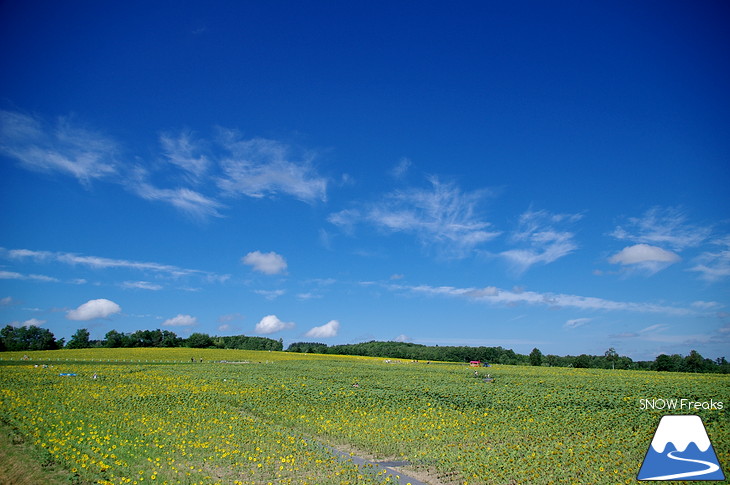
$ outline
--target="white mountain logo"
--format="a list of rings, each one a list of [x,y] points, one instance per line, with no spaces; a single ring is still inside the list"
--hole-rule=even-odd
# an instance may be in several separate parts
[[[724,480],[724,475],[701,418],[695,415],[665,415],[660,421],[638,474],[637,480],[671,481],[676,480]]]

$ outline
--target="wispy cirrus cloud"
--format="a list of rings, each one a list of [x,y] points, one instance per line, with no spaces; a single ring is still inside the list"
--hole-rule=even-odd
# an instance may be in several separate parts
[[[675,333],[678,329],[667,324],[655,324],[643,328],[635,332],[627,332],[609,335],[610,338],[633,340],[637,340],[649,342],[654,342],[672,348],[678,345],[685,346],[712,341],[717,335],[705,333],[686,334],[684,333]],[[655,353],[675,353],[675,351],[667,350]]]
[[[730,277],[730,235],[713,241],[711,241],[712,249],[701,253],[693,261],[695,265],[688,270],[699,273],[701,278],[709,282],[715,282]]]
[[[584,325],[588,323],[593,319],[589,318],[578,318],[576,319],[571,319],[566,321],[564,325],[564,327],[569,328],[576,328]]]
[[[76,125],[69,117],[59,117],[52,123],[46,123],[40,118],[17,112],[0,110],[0,153],[14,159],[27,169],[49,173],[58,172],[75,177],[80,182],[87,185],[92,181],[116,175],[118,171],[117,159],[119,150],[116,142],[108,137]]]
[[[483,191],[464,192],[455,183],[443,183],[436,177],[428,177],[429,187],[424,188],[409,188],[391,192],[379,198],[376,202],[365,204],[361,208],[347,209],[330,215],[327,221],[351,233],[355,225],[364,222],[388,232],[400,232],[414,235],[423,246],[429,248],[434,247],[443,255],[451,257],[465,257],[476,247],[499,236],[502,232],[491,229],[492,224],[481,219],[479,215],[479,205],[487,193]]]
[[[625,332],[614,334],[609,335],[610,338],[627,339],[644,338],[663,332],[669,328],[669,326],[665,324],[654,324],[634,332]]]
[[[268,300],[274,300],[279,297],[285,294],[287,292],[284,290],[281,289],[277,290],[256,290],[253,292],[261,296],[262,296]]]
[[[198,277],[208,281],[215,281],[222,282],[227,280],[229,276],[200,270],[185,268],[160,263],[110,258],[97,256],[90,256],[73,253],[23,249],[10,249],[0,248],[0,257],[11,260],[20,261],[31,259],[39,263],[60,263],[73,266],[83,266],[95,269],[123,269],[154,273],[168,278]],[[33,279],[42,279],[50,281],[59,281],[53,278],[36,275],[32,278],[33,274],[26,277]],[[6,272],[16,276],[12,277],[18,279],[25,276],[16,273]]]
[[[17,303],[16,300],[9,296],[7,297],[0,298],[0,307],[7,306],[15,305]]]
[[[145,281],[127,281],[119,285],[123,288],[130,289],[141,289],[155,291],[163,290],[163,286],[158,284]]]
[[[212,217],[223,217],[219,211],[224,205],[212,198],[206,196],[197,191],[184,187],[180,187],[172,189],[168,188],[160,188],[155,186],[149,182],[149,178],[148,171],[142,167],[137,167],[132,173],[126,184],[129,190],[143,199],[153,201],[160,201],[171,205],[177,209],[197,219],[202,220]]]
[[[725,305],[716,301],[708,301],[698,300],[691,303],[693,307],[705,310],[712,310],[721,308]]]
[[[306,202],[326,201],[327,179],[318,175],[312,165],[312,155],[306,155],[301,159],[294,161],[291,147],[279,141],[261,138],[244,139],[234,130],[221,129],[219,139],[220,146],[229,153],[218,160],[223,174],[217,179],[218,186],[228,195],[244,195],[257,198],[285,194]]]
[[[697,258],[698,264],[689,269],[690,271],[699,272],[701,278],[709,282],[715,282],[730,277],[730,255],[728,252],[716,253],[707,252]]]
[[[709,282],[715,282],[730,276],[730,235],[719,236],[713,235],[714,228],[708,225],[704,226],[690,223],[684,211],[678,208],[653,207],[645,212],[641,217],[629,218],[626,224],[618,226],[609,234],[619,240],[634,242],[634,245],[625,247],[607,260],[611,263],[623,265],[627,270],[638,269],[651,275],[683,260],[678,253],[694,248],[704,249],[700,254],[690,259],[694,265],[687,270],[698,273],[701,278]]]
[[[389,172],[389,175],[395,179],[401,179],[405,176],[412,164],[411,160],[409,158],[403,157],[398,162]]]
[[[203,178],[211,166],[211,162],[203,147],[205,143],[195,138],[192,132],[183,130],[177,136],[167,133],[160,136],[160,143],[162,147],[164,155],[169,162],[181,169],[185,172],[190,180],[196,182]]]
[[[297,155],[292,147],[281,141],[261,138],[244,138],[235,130],[220,128],[217,136],[210,139],[198,137],[189,130],[163,133],[159,138],[160,153],[153,156],[153,164],[134,154],[121,143],[110,137],[80,126],[71,118],[59,117],[51,123],[41,117],[0,109],[0,154],[16,160],[21,167],[34,171],[72,176],[86,187],[97,181],[119,184],[141,199],[165,203],[198,220],[221,216],[225,206],[219,199],[242,195],[255,198],[289,196],[305,202],[326,201],[328,179],[320,175],[314,166],[314,151]],[[135,163],[120,163],[123,153]],[[159,180],[152,182],[153,171]]]
[[[392,291],[433,296],[438,296],[462,298],[467,300],[498,305],[515,305],[520,304],[546,306],[553,308],[575,308],[583,310],[618,311],[624,311],[642,313],[655,313],[673,315],[688,315],[696,313],[694,310],[680,307],[644,302],[631,302],[611,300],[596,297],[546,292],[504,290],[493,286],[489,286],[482,288],[420,285],[412,286],[390,284],[385,286]]]
[[[59,280],[55,278],[49,276],[36,274],[26,274],[10,271],[0,271],[0,279],[32,280],[46,282],[58,282]]]
[[[499,255],[510,263],[517,274],[522,274],[535,264],[548,264],[568,255],[579,247],[574,240],[575,234],[567,229],[574,223],[582,218],[582,214],[554,214],[544,210],[535,211],[530,208],[520,216],[517,228],[513,233],[511,237],[512,242],[520,247],[501,252]]]
[[[616,239],[668,248],[678,252],[688,248],[698,246],[710,236],[712,228],[690,224],[686,215],[680,208],[671,208],[653,207],[645,212],[641,217],[634,217],[628,218],[625,224],[617,226],[611,234]]]

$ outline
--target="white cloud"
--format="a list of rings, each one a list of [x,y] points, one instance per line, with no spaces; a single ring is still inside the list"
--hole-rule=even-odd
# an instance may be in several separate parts
[[[648,333],[659,332],[663,331],[669,328],[669,326],[665,324],[655,324],[644,328],[640,330],[639,331],[640,334],[644,334]]]
[[[325,201],[328,180],[318,174],[312,164],[313,154],[305,153],[293,161],[292,148],[278,141],[259,138],[244,140],[233,130],[220,129],[217,140],[196,139],[189,131],[183,130],[177,134],[166,133],[160,136],[161,153],[156,159],[163,158],[181,170],[184,176],[175,175],[172,180],[177,187],[161,186],[150,182],[151,176],[146,169],[131,164],[119,163],[118,158],[123,149],[111,138],[75,125],[69,118],[60,117],[51,124],[40,118],[16,112],[0,110],[0,154],[16,160],[26,169],[40,172],[65,174],[74,177],[85,186],[98,179],[125,186],[130,192],[146,200],[164,202],[197,219],[221,217],[220,210],[225,207],[216,198],[184,186],[179,186],[180,182],[202,186],[206,182],[213,182],[227,195],[246,195],[252,197],[263,197],[285,194],[307,202]],[[160,163],[156,174],[169,177]]]
[[[27,169],[49,173],[57,172],[73,176],[81,183],[88,184],[93,180],[105,178],[117,174],[116,156],[118,149],[115,142],[104,136],[73,125],[70,119],[59,117],[52,127],[47,125],[39,118],[19,113],[0,110],[0,152],[18,161]]]
[[[35,318],[31,318],[23,322],[13,322],[12,321],[11,326],[16,327],[28,327],[35,326],[37,327],[42,325],[47,322],[45,321],[47,320],[40,320]]]
[[[634,339],[649,342],[654,342],[662,344],[672,344],[673,346],[679,344],[686,348],[691,348],[690,345],[694,345],[711,341],[713,337],[711,334],[683,334],[669,333],[673,328],[666,324],[654,324],[635,332],[627,332],[610,335],[611,338]],[[671,351],[667,350],[657,353],[674,353]]]
[[[30,258],[34,259],[38,261],[41,261],[52,258],[53,253],[45,251],[37,251],[25,249],[21,249],[5,250],[3,247],[3,252],[11,259],[21,259]]]
[[[0,141],[3,145],[17,143],[30,143],[30,141],[39,139],[44,137],[42,124],[40,119],[20,113],[0,110]]]
[[[197,181],[206,173],[211,162],[206,155],[202,153],[200,142],[193,139],[193,134],[187,131],[182,131],[179,135],[175,136],[166,133],[159,138],[165,155],[170,162],[185,171],[193,181]]]
[[[189,315],[178,314],[177,316],[170,318],[166,320],[162,323],[163,326],[184,327],[194,326],[198,324],[197,318]]]
[[[475,288],[458,288],[450,286],[432,286],[426,285],[410,286],[390,284],[386,287],[393,291],[403,291],[432,296],[440,296],[455,297],[492,304],[505,305],[527,304],[532,305],[542,305],[554,308],[570,307],[585,310],[624,311],[643,313],[656,313],[674,315],[687,315],[697,313],[692,310],[684,308],[643,302],[627,302],[610,300],[594,297],[554,293],[542,293],[530,291],[514,291],[499,289],[495,287]]]
[[[287,264],[284,258],[275,252],[263,253],[259,251],[253,251],[255,252],[250,252],[242,258],[242,263],[252,266],[254,270],[262,273],[271,275],[283,273],[287,270]]]
[[[327,220],[350,233],[356,222],[367,222],[388,232],[401,232],[414,235],[424,247],[435,247],[442,255],[452,257],[465,257],[477,246],[498,236],[501,232],[490,230],[491,224],[480,219],[478,215],[478,206],[485,195],[485,191],[464,192],[453,183],[442,183],[435,177],[429,177],[430,187],[425,189],[415,188],[395,191],[384,195],[378,201],[364,206],[362,210],[350,209],[331,214]]]
[[[48,282],[58,282],[59,280],[55,278],[44,275],[32,274],[23,274],[15,272],[5,271],[0,271],[0,279],[7,279],[30,280]]]
[[[725,278],[730,277],[730,237],[727,237],[713,242],[719,249],[715,251],[706,251],[700,254],[694,261],[695,265],[688,271],[699,272],[701,278],[709,282],[715,282]]]
[[[145,281],[138,281],[134,282],[132,281],[128,281],[121,284],[122,288],[135,289],[143,289],[147,290],[156,291],[161,290],[163,287],[160,285]]]
[[[392,178],[398,179],[402,179],[405,175],[412,164],[411,160],[405,157],[400,159],[396,165],[390,170],[390,174]]]
[[[233,313],[231,314],[227,314],[219,316],[217,320],[219,324],[220,323],[226,323],[234,321],[242,320],[245,318],[243,314],[237,313]]]
[[[166,275],[175,278],[187,276],[199,276],[211,281],[225,281],[229,275],[221,275],[199,270],[183,268],[159,263],[117,259],[95,256],[86,256],[73,253],[27,250],[29,249],[20,249],[6,250],[0,247],[0,255],[14,260],[21,260],[29,258],[39,262],[55,261],[74,266],[79,265],[97,269],[125,269],[141,271],[149,271]],[[57,281],[55,279],[34,275],[38,279]],[[24,276],[17,273],[18,277]]]
[[[278,319],[277,315],[267,315],[260,320],[256,325],[255,332],[259,334],[269,334],[292,328],[296,325],[292,322],[284,322]]]
[[[577,318],[579,319],[574,319],[568,320],[565,322],[564,327],[569,328],[576,328],[582,326],[586,324],[592,320],[591,318]]]
[[[395,338],[394,341],[397,342],[407,342],[411,340],[408,336],[404,334],[401,334]]]
[[[354,227],[361,220],[361,215],[359,211],[355,209],[345,209],[338,212],[330,214],[327,219],[330,223],[335,225],[342,229],[346,234],[351,235],[354,233]]]
[[[527,246],[501,252],[500,256],[506,259],[513,267],[516,273],[520,274],[526,271],[535,264],[549,264],[573,252],[579,246],[573,241],[574,234],[561,227],[566,226],[576,222],[583,217],[579,214],[553,214],[543,210],[535,211],[529,209],[520,216],[518,226],[511,238],[514,243]]]
[[[699,308],[705,310],[710,310],[723,307],[724,305],[718,302],[714,301],[703,301],[699,300],[695,301],[691,304],[694,307]]]
[[[665,324],[654,324],[640,330],[632,336],[641,340],[652,342],[656,342],[670,344],[680,344],[687,345],[691,343],[695,344],[699,342],[703,343],[708,341],[712,338],[710,334],[671,334],[666,332],[672,330],[672,326]]]
[[[66,318],[70,320],[82,321],[86,321],[99,318],[105,318],[111,315],[121,312],[121,307],[114,302],[107,299],[96,299],[94,300],[90,300],[77,308],[67,312]]]
[[[287,292],[284,290],[278,289],[280,290],[255,290],[254,292],[264,297],[269,300],[273,300],[285,294]]]
[[[667,246],[678,252],[687,248],[698,246],[710,236],[711,228],[687,224],[687,218],[684,212],[677,208],[667,208],[655,207],[646,211],[642,217],[630,218],[625,226],[618,226],[611,234],[614,238],[640,243]]]
[[[245,318],[242,314],[238,313],[222,315],[216,320],[219,324],[217,328],[219,332],[229,332],[233,333],[241,331],[240,327],[233,322],[241,321]]]
[[[613,256],[609,258],[609,262],[614,264],[631,265],[647,271],[652,274],[657,272],[682,259],[676,253],[654,246],[642,243],[624,248]]]
[[[327,323],[321,326],[314,327],[305,333],[305,337],[312,338],[329,338],[333,337],[337,335],[340,327],[340,322],[336,320],[332,320]]]
[[[0,306],[8,306],[12,305],[16,303],[14,299],[12,297],[8,296],[1,299],[0,300]]]
[[[649,262],[668,263],[674,263],[681,259],[677,254],[658,247],[652,246],[645,244],[637,244],[632,246],[626,247],[610,258],[610,262],[616,264],[621,264],[625,265]]]
[[[181,187],[173,189],[156,187],[148,181],[149,176],[146,169],[137,166],[132,175],[126,182],[127,188],[143,199],[153,201],[160,201],[171,205],[177,209],[197,219],[203,220],[209,217],[222,217],[218,210],[225,207],[217,201],[189,188]]]
[[[292,196],[305,202],[326,201],[327,180],[316,173],[311,164],[311,156],[305,156],[304,160],[297,162],[291,161],[291,148],[284,144],[274,140],[259,138],[244,140],[233,130],[221,130],[220,143],[231,155],[219,161],[223,174],[218,180],[219,187],[225,192],[232,195],[239,194],[259,198],[280,193]]]

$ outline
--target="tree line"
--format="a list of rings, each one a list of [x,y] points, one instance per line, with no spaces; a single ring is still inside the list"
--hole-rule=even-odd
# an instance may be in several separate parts
[[[296,342],[288,345],[287,352],[368,356],[423,361],[439,361],[460,362],[479,361],[493,364],[596,368],[631,369],[679,372],[693,372],[730,373],[730,365],[724,357],[713,360],[703,357],[694,349],[686,356],[661,354],[653,361],[634,361],[626,356],[620,356],[612,347],[602,355],[559,356],[550,354],[544,355],[535,347],[529,355],[519,354],[503,347],[433,346],[404,342],[386,341],[370,341],[360,343],[329,346],[318,342]],[[196,332],[185,338],[178,337],[174,332],[167,330],[139,330],[132,333],[122,333],[115,330],[108,331],[103,340],[91,340],[88,329],[78,329],[67,343],[64,338],[56,340],[51,331],[37,326],[19,327],[8,325],[0,331],[0,351],[21,351],[89,348],[176,347],[283,351],[283,341],[259,336],[213,336]]]
[[[496,364],[586,368],[625,369],[685,372],[730,373],[730,365],[724,357],[713,360],[701,356],[695,349],[686,356],[661,354],[653,361],[634,361],[629,357],[620,355],[612,347],[602,355],[590,355],[586,354],[561,356],[551,354],[545,355],[535,347],[529,355],[519,354],[510,349],[500,347],[440,346],[429,346],[407,342],[381,341],[370,341],[361,343],[329,346],[318,342],[296,342],[289,345],[286,351],[293,352],[368,356],[424,361],[440,361],[463,362],[477,361]]]
[[[107,332],[103,340],[91,340],[88,329],[78,329],[66,343],[64,339],[56,340],[53,334],[50,330],[34,326],[22,327],[15,327],[8,325],[0,331],[0,351],[17,351],[71,349],[102,347],[108,348],[157,347],[176,347],[279,351],[283,350],[283,341],[264,337],[239,335],[235,336],[213,336],[203,333],[193,333],[187,338],[178,337],[174,332],[166,330],[141,330],[130,333],[123,333],[113,330]]]

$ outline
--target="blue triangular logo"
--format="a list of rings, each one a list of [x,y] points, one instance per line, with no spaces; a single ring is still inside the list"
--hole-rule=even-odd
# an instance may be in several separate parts
[[[701,418],[695,415],[665,415],[660,421],[636,479],[641,481],[710,480],[714,481],[724,480],[724,475]]]

